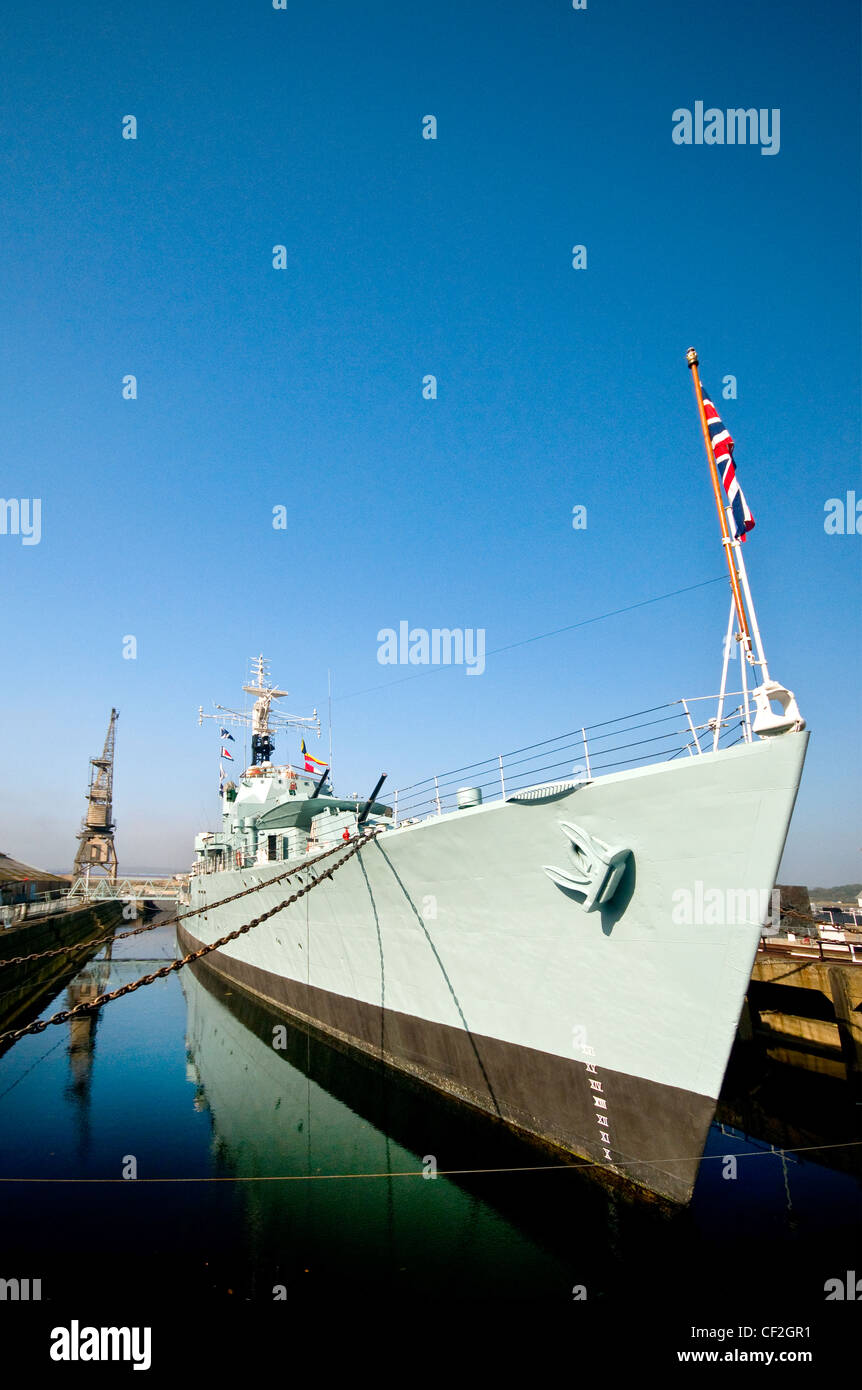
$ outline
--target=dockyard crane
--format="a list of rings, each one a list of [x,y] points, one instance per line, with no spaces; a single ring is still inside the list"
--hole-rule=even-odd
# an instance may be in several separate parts
[[[112,789],[116,723],[119,711],[112,708],[109,724],[101,757],[90,759],[90,780],[87,796],[88,806],[78,837],[79,844],[74,861],[73,877],[89,877],[91,868],[102,869],[111,883],[116,882],[118,863],[113,834]]]

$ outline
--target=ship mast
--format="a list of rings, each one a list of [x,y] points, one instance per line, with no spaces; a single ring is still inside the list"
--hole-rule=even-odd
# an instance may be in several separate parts
[[[232,724],[251,728],[251,767],[270,763],[275,744],[274,733],[287,728],[295,728],[316,732],[320,738],[320,721],[316,707],[310,717],[295,716],[273,709],[273,702],[287,696],[290,692],[278,688],[270,682],[269,663],[262,654],[251,660],[251,678],[242,688],[246,693],[256,696],[251,712],[234,710],[215,703],[216,714],[205,714],[202,705],[199,709],[199,725],[206,719],[218,720],[222,724]]]

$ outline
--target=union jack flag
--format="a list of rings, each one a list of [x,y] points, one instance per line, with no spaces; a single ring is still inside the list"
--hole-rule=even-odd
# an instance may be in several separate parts
[[[734,442],[711,400],[704,393],[703,400],[709,431],[716,462],[728,500],[732,519],[733,538],[744,543],[748,532],[754,528],[755,522],[738,481],[733,456]]]

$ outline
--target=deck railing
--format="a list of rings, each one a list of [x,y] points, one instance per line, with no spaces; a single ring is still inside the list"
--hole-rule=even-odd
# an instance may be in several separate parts
[[[705,756],[717,748],[726,748],[751,737],[746,704],[727,709],[727,701],[745,694],[741,691],[724,694],[724,711],[698,723],[690,708],[704,703],[717,704],[718,695],[679,700],[593,725],[577,727],[555,737],[431,776],[399,789],[393,795],[394,825],[422,819],[456,809],[458,790],[468,787],[481,791],[483,801],[505,799],[536,784],[585,782],[607,773],[686,756]]]
[[[0,902],[0,927],[7,927],[17,925],[23,920],[51,914],[63,909],[68,901],[70,891],[69,886],[38,893],[22,901],[6,903]]]
[[[840,942],[813,935],[805,936],[795,936],[791,942],[786,935],[782,937],[761,938],[758,952],[802,959],[840,962],[843,960],[862,965],[862,940],[858,941],[852,939]]]

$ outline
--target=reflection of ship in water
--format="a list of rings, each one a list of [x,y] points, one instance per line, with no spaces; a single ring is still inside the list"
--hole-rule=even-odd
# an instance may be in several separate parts
[[[719,1162],[705,1165],[702,1203],[668,1212],[596,1181],[595,1170],[579,1170],[496,1124],[297,1023],[240,991],[201,962],[181,974],[188,1006],[187,1059],[189,1077],[196,1085],[195,1109],[210,1111],[217,1173],[239,1180],[236,1191],[245,1208],[245,1273],[229,1275],[248,1297],[271,1299],[274,1286],[284,1287],[287,1298],[338,1281],[358,1281],[354,1291],[434,1297],[495,1296],[568,1297],[577,1283],[588,1282],[590,1300],[611,1303],[637,1285],[644,1295],[655,1250],[682,1269],[697,1264],[700,1282],[764,1301],[762,1273],[756,1253],[769,1226],[773,1240],[783,1236],[782,1258],[805,1279],[824,1262],[819,1243],[835,1239],[808,1205],[817,1184],[837,1182],[846,1202],[846,1174],[859,1174],[856,1150],[829,1149],[751,1161],[750,1182],[734,1188],[737,1235],[724,1246],[707,1236],[716,1183],[725,1191]],[[789,1090],[782,1069],[762,1055],[737,1046],[708,1146],[713,1154],[833,1142],[853,1120],[845,1104],[837,1120],[837,1094],[821,1090],[832,1078],[810,1076],[811,1090],[801,1107],[798,1071]],[[427,1181],[418,1175],[433,1155],[442,1176]],[[750,1270],[739,1272],[741,1241],[751,1253]],[[803,1239],[796,1222],[803,1210]],[[776,1205],[784,1226],[775,1227]]]
[[[470,1293],[482,1249],[481,1282],[488,1284],[487,1242],[494,1244],[497,1293],[531,1286],[534,1296],[568,1297],[589,1263],[591,1288],[610,1288],[626,1266],[628,1242],[641,1241],[646,1231],[685,1223],[685,1214],[636,1205],[634,1226],[618,1219],[621,1210],[632,1210],[632,1197],[602,1188],[583,1171],[565,1167],[558,1153],[547,1156],[503,1126],[470,1112],[371,1059],[366,1060],[299,1026],[229,985],[201,963],[181,975],[188,1005],[187,1074],[197,1087],[195,1108],[210,1110],[215,1158],[223,1175],[254,1180],[238,1185],[249,1214],[246,1224],[253,1247],[248,1264],[258,1273],[258,1285],[248,1291],[266,1299],[277,1283],[291,1293],[310,1286],[316,1274],[377,1280],[418,1293],[437,1277]],[[433,1159],[442,1174],[436,1179],[419,1177]],[[267,1181],[285,1176],[303,1181]]]

